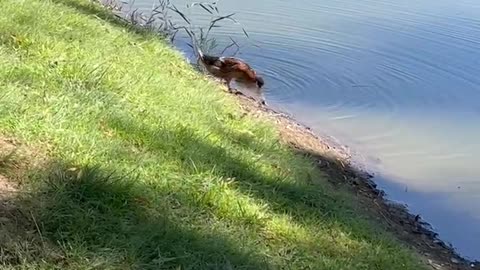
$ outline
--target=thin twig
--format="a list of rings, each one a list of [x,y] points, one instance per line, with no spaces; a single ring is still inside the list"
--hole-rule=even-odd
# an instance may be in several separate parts
[[[33,220],[36,227],[36,229],[38,233],[40,236],[41,241],[44,248],[45,248],[45,241],[39,227],[37,222],[32,212],[30,210],[30,214]]]

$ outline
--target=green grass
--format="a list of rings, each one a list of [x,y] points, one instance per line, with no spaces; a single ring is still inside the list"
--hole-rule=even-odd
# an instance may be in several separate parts
[[[9,228],[13,235],[0,234],[0,264],[2,269],[423,269],[419,258],[359,211],[354,196],[333,187],[308,159],[300,157],[279,142],[279,136],[272,124],[244,116],[233,98],[188,66],[179,53],[154,35],[136,32],[112,19],[98,7],[82,0],[1,0],[0,8],[0,134],[16,138],[33,149],[46,153],[47,159],[42,166],[30,166],[21,179],[26,193],[16,199],[22,207],[15,215],[21,215],[27,224],[25,233],[18,232],[23,226]],[[1,173],[13,176],[12,169],[0,161]]]

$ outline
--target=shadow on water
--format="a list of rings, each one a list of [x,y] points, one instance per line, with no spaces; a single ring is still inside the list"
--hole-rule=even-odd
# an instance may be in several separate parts
[[[438,192],[423,192],[406,190],[404,185],[397,183],[388,177],[380,174],[371,175],[360,170],[354,165],[345,166],[337,161],[311,150],[296,147],[295,150],[300,154],[322,162],[322,170],[334,179],[335,184],[343,183],[354,187],[354,190],[373,203],[370,208],[376,216],[381,215],[388,228],[395,233],[396,237],[416,247],[421,251],[436,256],[451,258],[460,261],[464,259],[473,263],[466,265],[467,269],[480,269],[480,261],[475,257],[467,256],[473,252],[480,236],[475,233],[477,219],[468,213],[460,213],[448,202],[449,196]],[[462,249],[458,249],[450,241],[451,237],[462,242]],[[459,225],[466,229],[471,235],[457,229]],[[453,217],[453,220],[445,220],[445,217]],[[405,205],[404,200],[413,203]],[[386,195],[385,190],[391,192]],[[369,201],[364,205],[369,205]]]
[[[426,192],[406,189],[404,185],[397,183],[385,175],[380,174],[376,174],[373,180],[379,185],[381,189],[389,191],[387,198],[399,202],[409,202],[407,206],[412,213],[421,215],[422,219],[431,225],[433,230],[439,234],[439,238],[452,245],[453,241],[458,243],[462,243],[462,247],[453,246],[459,253],[473,260],[477,259],[476,254],[476,247],[480,238],[480,234],[477,229],[478,218],[472,215],[471,212],[460,210],[452,201],[451,194],[443,192]],[[461,225],[461,230],[458,229]]]

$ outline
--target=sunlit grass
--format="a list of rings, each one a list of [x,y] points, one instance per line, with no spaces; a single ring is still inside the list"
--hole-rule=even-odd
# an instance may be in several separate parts
[[[175,50],[154,35],[134,32],[110,18],[98,7],[83,0],[2,0],[0,4],[0,134],[13,137],[44,152],[48,161],[40,168],[30,168],[28,179],[22,179],[29,195],[22,199],[37,223],[39,242],[22,249],[22,240],[0,245],[3,268],[32,269],[371,269],[421,269],[418,257],[402,247],[380,228],[357,211],[355,197],[331,187],[321,172],[314,168],[310,161],[295,155],[287,147],[280,144],[278,135],[271,124],[244,116],[234,100],[213,83],[196,73]]]

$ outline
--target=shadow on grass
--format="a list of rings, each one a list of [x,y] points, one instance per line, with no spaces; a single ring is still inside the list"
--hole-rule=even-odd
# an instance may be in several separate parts
[[[98,17],[98,18],[116,26],[125,28],[132,31],[137,34],[141,37],[147,35],[151,36],[151,30],[144,28],[139,25],[134,25],[129,22],[125,19],[116,16],[113,12],[106,9],[95,3],[91,0],[82,1],[74,0],[52,0],[54,3],[61,4],[74,9],[79,12],[86,15]],[[128,12],[128,10],[125,11]]]
[[[116,173],[97,166],[79,166],[62,161],[51,162],[40,171],[29,173],[40,178],[30,195],[14,203],[19,206],[30,205],[18,213],[27,225],[19,228],[25,232],[18,234],[18,229],[11,234],[26,235],[13,241],[29,249],[7,246],[2,249],[11,253],[6,261],[8,265],[25,265],[25,261],[37,266],[43,261],[58,266],[73,268],[94,264],[97,268],[128,269],[174,269],[179,266],[183,269],[275,269],[277,263],[283,264],[289,261],[280,262],[269,258],[291,250],[296,252],[284,256],[290,256],[304,267],[313,259],[302,256],[313,252],[322,258],[338,260],[346,257],[346,263],[377,259],[368,256],[368,250],[355,250],[356,254],[343,255],[344,250],[333,242],[329,244],[318,244],[315,239],[290,239],[266,256],[262,241],[263,237],[256,235],[264,225],[260,219],[244,216],[222,223],[213,205],[200,199],[203,191],[189,179],[212,173],[222,179],[235,178],[235,188],[242,193],[266,202],[275,213],[289,216],[297,223],[315,230],[316,225],[340,225],[341,229],[350,239],[359,238],[373,248],[380,243],[366,234],[348,214],[343,203],[338,203],[335,196],[316,190],[321,187],[313,183],[288,183],[282,176],[266,175],[252,162],[198,137],[194,130],[181,126],[174,130],[152,129],[137,121],[113,118],[107,123],[126,144],[145,149],[156,155],[176,159],[180,163],[185,179],[178,179],[184,187],[172,189],[138,178],[133,174]],[[112,163],[122,162],[112,152]],[[316,267],[322,268],[321,260],[314,259]],[[230,224],[238,228],[231,230]],[[32,241],[32,233],[37,235]]]
[[[136,122],[132,119],[122,118],[110,118],[110,127],[114,130],[128,143],[144,148],[153,153],[159,155],[175,157],[182,163],[183,170],[192,174],[200,174],[204,172],[213,172],[217,176],[224,179],[235,179],[239,187],[243,192],[254,195],[259,198],[268,202],[280,212],[294,214],[300,209],[300,215],[310,213],[315,215],[319,214],[323,216],[335,208],[336,197],[319,192],[320,185],[314,185],[314,179],[298,179],[298,183],[292,183],[288,178],[292,176],[289,168],[279,168],[283,162],[276,162],[274,153],[269,157],[260,157],[253,159],[254,155],[269,155],[268,151],[255,151],[242,155],[241,151],[252,151],[252,144],[241,144],[240,148],[233,148],[228,151],[223,147],[215,145],[205,139],[198,136],[196,132],[188,127],[179,125],[176,131],[162,129],[154,130],[140,122]],[[272,167],[265,169],[278,172],[269,174],[258,166],[263,163]],[[305,177],[313,177],[307,173]]]
[[[60,162],[54,162],[36,175],[45,178],[31,195],[8,200],[10,204],[24,207],[13,210],[8,208],[9,216],[16,217],[11,219],[9,231],[4,226],[0,232],[4,241],[0,245],[0,265],[14,266],[30,264],[37,266],[43,262],[56,265],[71,268],[94,265],[96,269],[206,269],[229,269],[233,266],[243,269],[269,269],[269,266],[249,250],[242,250],[239,243],[235,243],[235,239],[213,228],[207,231],[196,230],[191,223],[196,210],[180,205],[182,194],[170,194],[166,192],[156,192],[132,177],[120,177],[116,174],[97,167],[80,167]],[[0,207],[2,215],[7,211],[5,207]],[[20,220],[22,224],[15,224],[15,220]]]
[[[268,153],[267,146],[262,146],[260,150],[251,149],[253,145],[258,147],[258,142],[251,144],[240,144],[239,148],[228,148],[212,144],[207,139],[199,137],[195,131],[185,126],[180,125],[176,131],[160,129],[153,130],[139,122],[124,118],[111,118],[109,124],[125,142],[147,150],[155,155],[175,157],[182,165],[182,171],[193,174],[212,173],[221,179],[234,179],[235,187],[242,193],[266,202],[271,210],[280,215],[287,215],[299,224],[315,226],[321,224],[334,227],[338,226],[353,239],[365,240],[371,244],[379,240],[366,237],[378,235],[373,227],[368,227],[365,223],[359,222],[358,216],[348,204],[343,197],[331,191],[332,187],[324,187],[325,181],[319,174],[300,173],[301,168],[295,168],[295,164],[287,164],[283,161],[275,160],[281,155],[277,152]],[[241,151],[254,151],[242,156]],[[242,137],[240,133],[234,137]],[[265,168],[260,166],[268,166],[272,168]],[[207,206],[197,205],[201,208]]]
[[[192,170],[191,161],[196,165],[195,171],[200,167],[206,171],[211,171],[213,167],[218,172],[218,176],[226,178],[235,178],[239,180],[240,186],[245,192],[253,193],[259,198],[269,201],[282,212],[297,212],[300,205],[303,209],[312,214],[320,212],[323,217],[334,211],[337,206],[335,197],[328,194],[323,194],[311,188],[315,185],[294,185],[286,183],[282,177],[272,178],[258,173],[254,163],[248,163],[235,157],[231,153],[227,153],[225,149],[211,145],[198,138],[193,130],[185,128],[175,133],[168,131],[156,131],[150,130],[146,127],[138,126],[134,121],[122,123],[114,119],[113,127],[122,129],[126,140],[136,140],[137,136],[145,136],[147,141],[159,142],[146,146],[153,152],[161,153],[165,152],[177,156],[184,164],[186,169]],[[115,25],[133,29],[137,34],[141,35],[149,32],[131,26],[113,15],[108,11],[94,5],[87,1],[83,3],[75,0],[54,0],[54,2],[68,6],[75,9],[84,14],[96,16]],[[235,143],[244,148],[266,148],[270,147],[259,144],[256,140],[234,133],[229,134],[235,136]],[[163,142],[175,137],[184,148],[179,149],[177,145],[169,146]],[[137,134],[130,132],[137,130]],[[289,168],[284,168],[286,172]],[[306,214],[302,211],[301,215]],[[284,176],[287,177],[287,171]]]

